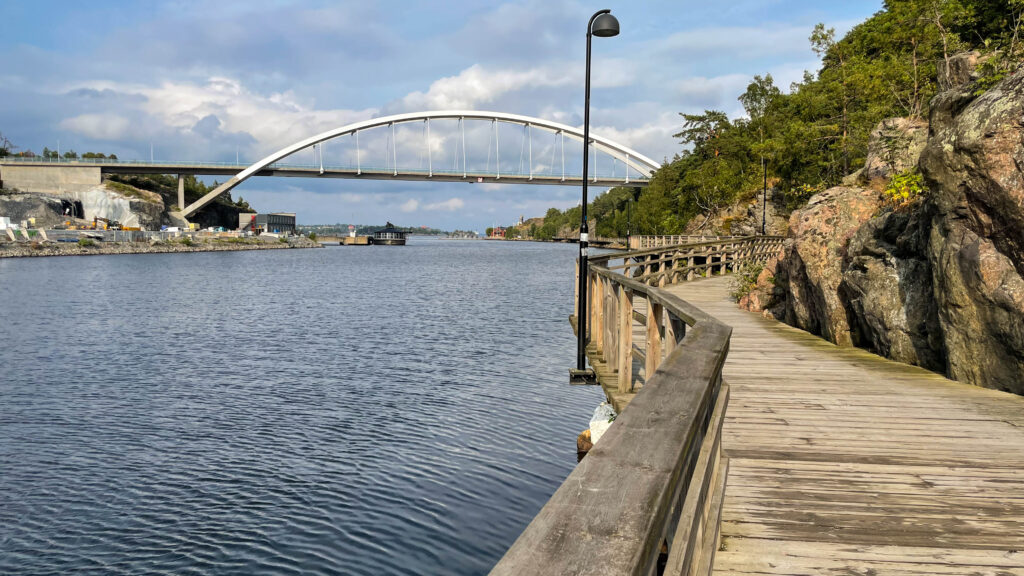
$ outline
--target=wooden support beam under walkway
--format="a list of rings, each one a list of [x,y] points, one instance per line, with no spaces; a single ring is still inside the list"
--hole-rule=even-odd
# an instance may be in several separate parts
[[[859,349],[837,347],[811,334],[739,309],[729,297],[732,279],[721,277],[674,284],[664,288],[734,329],[722,378],[732,389],[721,442],[730,463],[722,513],[721,546],[714,559],[714,574],[805,574],[1024,575],[1024,398],[951,381],[929,371],[889,361]]]

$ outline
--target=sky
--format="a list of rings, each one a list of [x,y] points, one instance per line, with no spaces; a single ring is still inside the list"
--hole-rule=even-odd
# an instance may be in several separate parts
[[[0,132],[19,147],[40,153],[43,147],[112,153],[125,158],[188,161],[251,162],[309,136],[354,122],[397,113],[459,108],[521,114],[582,127],[586,21],[595,10],[609,7],[620,22],[620,36],[593,39],[591,132],[626,145],[661,163],[683,149],[673,135],[682,125],[680,114],[719,108],[735,118],[744,113],[737,99],[754,75],[770,73],[782,90],[820,67],[807,39],[818,21],[842,33],[881,9],[881,0],[606,1],[600,5],[556,0],[509,2],[376,2],[261,0],[92,1],[0,2]],[[379,223],[479,230],[579,204],[581,191],[574,187],[330,179],[252,178],[233,191],[260,211],[296,211],[300,223]],[[408,125],[395,137],[399,166],[422,167],[422,130]],[[432,157],[441,165],[458,161],[453,126],[438,125],[431,136]],[[486,124],[467,126],[467,152],[481,165],[491,144]],[[502,166],[522,164],[523,135],[507,129],[501,136]],[[350,165],[355,153],[344,139],[324,144],[325,164]],[[386,165],[387,134],[366,137],[370,164]],[[536,170],[553,170],[552,142],[534,136]],[[313,163],[312,151],[306,150],[285,162]],[[599,171],[612,169],[599,157]]]

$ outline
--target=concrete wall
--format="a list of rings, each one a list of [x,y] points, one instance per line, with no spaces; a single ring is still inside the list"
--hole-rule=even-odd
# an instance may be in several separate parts
[[[0,187],[26,192],[47,193],[57,193],[85,191],[101,184],[101,169],[97,167],[53,166],[26,166],[4,165],[0,167]]]

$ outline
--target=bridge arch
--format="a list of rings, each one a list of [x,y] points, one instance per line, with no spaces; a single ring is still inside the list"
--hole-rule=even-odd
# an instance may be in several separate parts
[[[396,114],[350,124],[318,134],[276,151],[251,165],[212,191],[182,210],[182,216],[188,217],[219,196],[231,190],[249,178],[261,172],[280,160],[302,150],[338,137],[377,127],[436,119],[487,120],[539,128],[550,132],[563,134],[581,142],[584,136],[581,129],[563,124],[529,116],[487,111],[447,110]],[[628,183],[628,170],[631,168],[648,178],[661,164],[630,148],[606,138],[591,134],[590,139],[593,146],[612,156],[625,164],[627,173],[626,183]]]

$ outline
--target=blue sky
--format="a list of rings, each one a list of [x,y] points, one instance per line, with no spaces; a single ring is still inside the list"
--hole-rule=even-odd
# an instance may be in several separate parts
[[[618,38],[595,39],[591,129],[660,161],[678,152],[679,114],[717,108],[737,117],[743,111],[736,99],[754,74],[771,73],[782,89],[819,65],[806,40],[816,22],[824,22],[841,33],[881,9],[881,1],[604,2],[600,5],[551,0],[531,2],[331,2],[275,0],[219,1],[180,0],[159,2],[0,2],[0,47],[5,55],[0,74],[0,131],[19,146],[40,152],[43,147],[112,152],[123,158],[149,158],[151,142],[157,159],[218,161],[255,160],[274,150],[324,130],[386,114],[448,108],[491,110],[535,116],[577,126],[582,125],[582,82],[586,19],[598,8],[611,8],[622,26]],[[254,178],[235,190],[262,211],[295,211],[303,223],[362,222],[478,229],[578,204],[579,190],[562,187]],[[325,145],[325,161],[341,165],[344,146]]]

